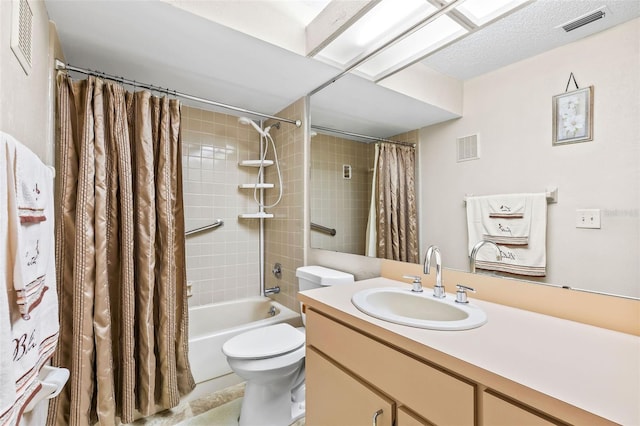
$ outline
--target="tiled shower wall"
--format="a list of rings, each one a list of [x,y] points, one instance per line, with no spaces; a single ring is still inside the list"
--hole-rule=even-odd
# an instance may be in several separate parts
[[[370,204],[375,145],[359,142],[324,134],[318,134],[311,139],[310,213],[311,222],[337,230],[335,236],[312,230],[310,235],[311,247],[361,255],[365,254],[365,239]],[[343,176],[343,165],[351,166],[351,177],[348,179]]]
[[[184,106],[182,110],[182,130],[184,201],[186,228],[188,230],[209,224],[220,217],[224,222],[224,226],[187,237],[186,241],[187,279],[192,285],[192,297],[188,300],[191,306],[259,295],[259,227],[257,220],[239,220],[238,214],[257,211],[252,190],[238,189],[238,184],[255,182],[257,169],[238,167],[238,161],[248,159],[257,159],[259,151],[259,134],[249,126],[239,125],[237,117]]]
[[[282,123],[279,130],[272,128],[271,133],[274,137],[283,180],[283,197],[279,204],[267,211],[274,214],[274,219],[265,219],[265,287],[280,286],[281,292],[273,297],[279,302],[297,311],[300,303],[296,300],[298,288],[295,272],[298,267],[304,265],[306,248],[305,231],[305,195],[304,191],[305,159],[305,149],[304,128]],[[296,120],[304,120],[305,112],[305,103],[302,99],[275,115]],[[277,179],[276,169],[273,165],[267,169],[265,181],[276,184],[276,188],[266,190],[265,202],[271,205],[277,196]],[[272,274],[271,269],[276,262],[282,264],[282,276],[279,280]],[[268,159],[274,159],[269,154]],[[266,124],[272,124],[271,120]]]

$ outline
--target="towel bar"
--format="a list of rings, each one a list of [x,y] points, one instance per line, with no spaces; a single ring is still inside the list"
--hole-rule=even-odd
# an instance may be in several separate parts
[[[552,188],[548,188],[545,192],[547,201],[547,204],[554,204],[558,202],[558,190],[557,186]],[[463,199],[463,204],[466,206],[467,197],[472,196],[474,195],[472,194],[465,194],[464,201]]]

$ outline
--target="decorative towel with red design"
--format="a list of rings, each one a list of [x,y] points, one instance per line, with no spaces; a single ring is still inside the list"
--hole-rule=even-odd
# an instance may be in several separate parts
[[[0,426],[19,424],[24,410],[42,386],[38,377],[43,367],[50,359],[57,344],[59,331],[54,248],[53,171],[43,164],[35,154],[12,137],[0,131],[0,199],[7,200],[0,216],[0,273],[7,287],[0,291],[4,297],[0,297]]]

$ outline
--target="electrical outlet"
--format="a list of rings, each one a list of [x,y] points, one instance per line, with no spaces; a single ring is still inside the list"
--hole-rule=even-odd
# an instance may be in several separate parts
[[[576,209],[576,228],[582,228],[599,229],[601,228],[601,224],[600,209]]]

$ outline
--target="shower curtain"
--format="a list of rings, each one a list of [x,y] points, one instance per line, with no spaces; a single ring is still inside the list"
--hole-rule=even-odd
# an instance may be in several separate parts
[[[413,263],[419,263],[419,259],[417,239],[417,216],[415,186],[415,148],[411,146],[405,146],[389,143],[380,143],[375,169],[376,183],[376,189],[377,257],[382,258]]]
[[[120,85],[93,77],[75,82],[62,73],[57,77],[58,103],[56,118],[57,153],[56,252],[60,306],[60,341],[52,364],[70,369],[71,376],[62,393],[50,403],[48,425],[108,425],[133,422],[136,408],[144,416],[178,405],[181,396],[195,387],[188,363],[187,319],[181,162],[180,107],[179,101],[155,97],[149,91],[128,92]]]

